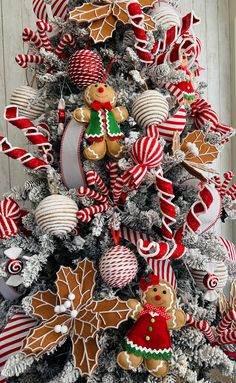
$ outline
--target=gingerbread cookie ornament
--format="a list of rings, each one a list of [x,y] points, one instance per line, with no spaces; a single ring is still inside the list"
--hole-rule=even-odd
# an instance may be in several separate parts
[[[73,115],[76,121],[88,123],[88,124],[85,134],[85,138],[92,144],[84,150],[84,156],[89,160],[101,160],[107,154],[114,159],[120,159],[124,153],[124,148],[119,139],[123,138],[123,134],[120,128],[119,124],[128,119],[128,112],[126,108],[122,106],[120,107],[116,107],[117,97],[115,90],[110,86],[103,83],[99,83],[86,88],[84,99],[88,107],[77,108],[74,112]]]
[[[127,335],[123,342],[123,346],[124,350],[118,354],[117,361],[120,367],[126,370],[135,370],[143,363],[150,374],[156,377],[161,377],[166,375],[169,370],[169,365],[168,361],[172,355],[172,345],[169,330],[179,329],[185,325],[186,321],[186,315],[182,310],[177,308],[176,295],[174,288],[170,283],[164,280],[160,280],[158,276],[151,274],[146,278],[141,279],[140,286],[141,303],[131,298],[128,303],[132,311],[132,315],[136,322]]]
[[[101,351],[98,341],[98,331],[110,328],[118,328],[119,324],[128,319],[130,312],[128,304],[115,297],[98,301],[93,300],[93,294],[95,283],[96,272],[93,263],[86,258],[78,264],[75,270],[62,266],[57,274],[57,279],[55,283],[57,291],[55,294],[50,290],[37,292],[32,298],[31,303],[33,314],[42,320],[42,323],[31,331],[24,344],[23,351],[27,356],[33,356],[37,358],[43,355],[54,351],[56,347],[62,345],[70,336],[72,345],[72,353],[74,360],[75,367],[79,370],[81,375],[85,375],[90,376],[95,370],[98,364],[98,358]]]

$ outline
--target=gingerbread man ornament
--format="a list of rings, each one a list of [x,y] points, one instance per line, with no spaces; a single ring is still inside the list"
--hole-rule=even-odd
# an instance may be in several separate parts
[[[120,128],[119,124],[128,119],[128,110],[124,107],[116,107],[117,97],[115,90],[110,86],[103,83],[98,83],[87,87],[85,91],[85,101],[88,107],[77,108],[73,114],[74,118],[79,122],[84,122],[88,124],[85,134],[85,138],[93,144],[84,149],[84,156],[89,160],[101,160],[107,154],[114,159],[118,159],[122,157],[124,153],[124,148],[119,139],[123,138],[123,134]]]
[[[184,326],[186,322],[186,315],[181,309],[177,308],[176,298],[176,294],[174,289],[168,281],[160,280],[158,276],[151,274],[147,277],[140,280],[140,287],[141,303],[134,299],[128,300],[128,304],[132,310],[132,317],[136,322],[123,341],[123,346],[124,350],[118,354],[117,361],[120,367],[126,370],[135,370],[143,363],[150,374],[156,377],[161,377],[166,375],[169,370],[169,365],[168,361],[172,355],[172,345],[169,330],[177,330]]]

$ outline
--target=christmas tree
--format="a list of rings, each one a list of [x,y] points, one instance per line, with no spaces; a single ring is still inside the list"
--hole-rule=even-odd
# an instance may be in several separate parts
[[[6,137],[0,136],[0,152],[22,163],[26,170],[27,180],[22,187],[13,187],[0,201],[0,247],[2,260],[0,267],[1,318],[0,351],[0,382],[79,383],[157,382],[218,382],[233,378],[236,373],[236,251],[233,243],[215,234],[213,229],[217,222],[235,218],[236,187],[231,169],[221,176],[216,171],[214,162],[234,134],[234,129],[221,123],[217,114],[204,97],[205,83],[200,81],[202,45],[193,28],[201,21],[193,11],[185,15],[180,14],[178,1],[132,0],[119,1],[51,0],[33,0],[32,5],[36,18],[36,29],[24,28],[23,39],[29,50],[17,56],[15,61],[26,71],[29,83],[15,90],[5,110],[5,119],[27,138],[33,149],[29,151],[13,146]]]

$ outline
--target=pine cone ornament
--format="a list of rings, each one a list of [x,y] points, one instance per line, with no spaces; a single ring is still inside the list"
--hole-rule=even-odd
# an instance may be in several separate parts
[[[68,65],[67,71],[69,77],[73,83],[79,87],[86,87],[92,84],[97,83],[101,81],[104,75],[104,68],[103,63],[101,59],[96,52],[84,49],[74,53],[70,59]]]

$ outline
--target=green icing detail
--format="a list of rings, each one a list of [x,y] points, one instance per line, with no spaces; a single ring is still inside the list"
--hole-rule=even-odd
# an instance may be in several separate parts
[[[172,356],[172,352],[163,352],[160,350],[155,350],[152,352],[147,352],[139,350],[137,350],[126,342],[125,338],[122,342],[122,345],[126,352],[127,351],[128,353],[132,353],[136,355],[137,356],[142,356],[147,359],[153,359],[157,360],[166,359],[170,359]]]
[[[148,331],[152,332],[153,329],[152,326],[149,326],[148,329]]]
[[[147,281],[145,282],[150,282],[150,278],[147,277],[145,280]]]
[[[183,92],[183,94],[185,98],[185,99],[190,100],[195,100],[196,96],[194,93],[191,94]]]

